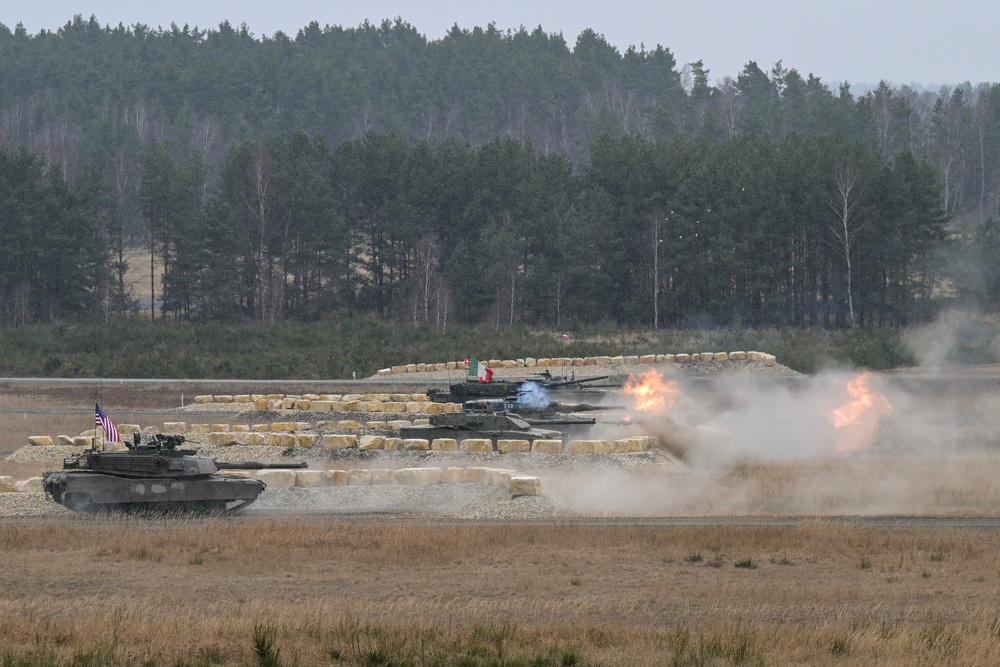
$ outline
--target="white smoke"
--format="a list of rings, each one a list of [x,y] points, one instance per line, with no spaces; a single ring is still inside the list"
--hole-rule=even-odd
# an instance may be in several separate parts
[[[547,390],[536,383],[528,381],[523,383],[518,390],[517,403],[519,407],[542,410],[548,408],[552,402]]]

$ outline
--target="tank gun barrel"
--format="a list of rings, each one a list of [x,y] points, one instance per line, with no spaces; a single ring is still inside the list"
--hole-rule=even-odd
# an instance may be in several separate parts
[[[573,385],[582,385],[589,383],[607,379],[611,377],[611,375],[588,377],[578,379],[574,378],[560,381],[553,381],[547,382],[542,385],[544,388],[549,389]]]
[[[264,463],[255,461],[221,462],[216,461],[216,467],[220,470],[249,470],[272,469],[299,469],[308,467],[307,462],[281,463]]]

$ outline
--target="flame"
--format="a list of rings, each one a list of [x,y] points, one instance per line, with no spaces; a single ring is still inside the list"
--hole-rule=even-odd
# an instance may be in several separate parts
[[[678,383],[676,381],[664,382],[662,375],[655,370],[651,369],[638,377],[630,376],[623,387],[623,394],[635,397],[635,409],[642,412],[663,411],[671,409],[676,401],[679,391]]]
[[[872,374],[867,371],[860,374],[847,384],[848,402],[831,411],[828,417],[830,422],[837,429],[834,453],[843,454],[856,452],[870,446],[881,418],[890,414],[893,408],[885,396],[870,385]]]

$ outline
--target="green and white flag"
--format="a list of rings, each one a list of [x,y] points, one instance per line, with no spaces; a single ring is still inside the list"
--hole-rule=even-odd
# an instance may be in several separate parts
[[[469,365],[468,374],[470,378],[475,377],[481,382],[489,382],[493,376],[494,372],[483,363],[473,358],[469,359]]]

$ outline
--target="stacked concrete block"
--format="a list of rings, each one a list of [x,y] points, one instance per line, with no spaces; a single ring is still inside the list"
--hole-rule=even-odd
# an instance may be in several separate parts
[[[261,470],[256,473],[256,479],[265,482],[269,488],[291,488],[296,486],[297,471],[293,470]]]
[[[330,449],[339,449],[358,448],[358,435],[325,435],[323,438],[323,447]]]
[[[370,485],[372,482],[372,471],[369,469],[352,469],[347,471],[347,485],[351,486],[360,485]]]
[[[563,445],[562,440],[548,439],[536,439],[531,444],[531,450],[533,453],[554,454],[561,453]]]
[[[329,485],[329,481],[324,471],[318,470],[300,470],[296,472],[296,487],[309,488]]]
[[[469,452],[493,452],[493,442],[489,439],[473,439],[471,438],[462,440],[459,445],[460,451]]]
[[[541,485],[539,477],[515,475],[508,478],[508,490],[512,497],[533,496],[540,495]]]
[[[502,454],[515,453],[526,453],[531,451],[531,443],[529,440],[521,439],[499,439],[497,442],[497,451]]]

